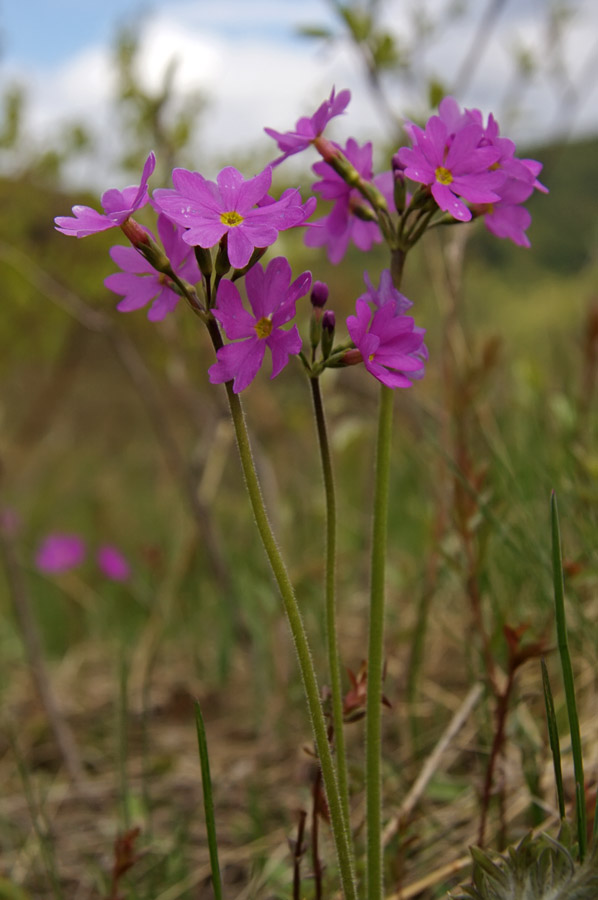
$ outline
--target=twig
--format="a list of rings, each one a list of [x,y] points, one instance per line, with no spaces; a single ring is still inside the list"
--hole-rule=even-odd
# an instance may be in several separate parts
[[[393,817],[386,826],[383,832],[383,845],[386,846],[399,829],[405,818],[409,816],[436,770],[445,751],[461,729],[477,704],[483,692],[483,687],[482,683],[476,683],[472,687],[461,705],[457,710],[431,753],[426,760],[417,778]]]

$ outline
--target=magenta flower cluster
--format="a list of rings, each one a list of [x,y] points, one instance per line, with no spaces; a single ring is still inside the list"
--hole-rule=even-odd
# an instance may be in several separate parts
[[[303,347],[295,319],[297,301],[311,289],[310,271],[293,280],[289,262],[279,255],[264,268],[257,260],[289,229],[306,226],[305,242],[308,247],[326,247],[331,262],[339,264],[351,243],[364,252],[384,238],[404,253],[420,238],[436,208],[463,222],[482,215],[492,233],[528,247],[529,212],[522,205],[535,189],[546,191],[538,180],[541,163],[515,157],[515,144],[501,135],[492,114],[485,123],[480,110],[461,110],[454,99],[447,96],[423,128],[408,122],[405,128],[413,146],[400,148],[393,158],[392,170],[374,176],[372,145],[349,138],[344,148],[322,137],[327,124],[346,110],[351,93],[333,90],[312,116],[299,119],[292,131],[282,133],[266,127],[282,154],[258,174],[246,179],[236,168],[227,165],[212,182],[197,172],[176,168],[172,174],[173,188],[154,190],[151,204],[158,213],[157,237],[130,217],[149,203],[148,181],[156,166],[153,152],[147,155],[139,185],[102,194],[103,212],[75,205],[72,217],[56,217],[56,229],[77,238],[119,226],[133,246],[113,246],[110,255],[121,270],[105,278],[105,287],[121,296],[117,309],[123,313],[149,306],[148,319],[158,322],[175,309],[182,295],[213,326],[215,319],[229,342],[218,347],[216,362],[208,369],[211,383],[231,382],[236,394],[250,386],[269,352],[274,378]],[[356,312],[346,320],[352,346],[334,350],[335,312],[318,310],[328,299],[312,303],[311,345],[313,366],[315,349],[321,340],[322,366],[361,363],[377,379],[389,387],[406,387],[422,376],[427,354],[422,330],[406,312],[412,304],[394,287],[389,270],[382,272],[377,289],[365,273],[366,291],[356,301]],[[318,178],[312,189],[333,207],[315,222],[308,222],[317,204],[315,196],[303,203],[299,190],[287,189],[277,199],[270,194],[273,166],[313,145],[324,158],[312,167]],[[60,571],[81,552],[73,536],[57,536],[61,539],[39,549],[42,569]],[[216,280],[212,286],[212,248],[218,247]],[[405,192],[405,178],[420,185],[412,196]],[[246,307],[236,281],[245,278]],[[116,565],[114,554],[101,556]],[[398,225],[391,224],[398,212]]]
[[[542,166],[535,160],[520,160],[515,157],[515,145],[511,140],[500,137],[498,125],[491,114],[485,127],[482,114],[478,109],[461,111],[453,97],[445,97],[439,105],[439,114],[430,118],[423,129],[409,122],[406,128],[413,145],[399,150],[398,159],[406,177],[427,187],[439,208],[460,221],[469,221],[473,215],[484,215],[487,227],[497,236],[509,238],[517,244],[528,247],[530,243],[525,232],[531,221],[530,213],[521,205],[536,189],[547,191],[537,178]]]
[[[35,564],[39,571],[45,574],[54,575],[62,574],[82,565],[87,555],[87,549],[84,541],[78,534],[56,532],[45,536],[38,548],[35,558]],[[129,580],[131,573],[130,565],[120,550],[115,546],[106,544],[99,547],[96,553],[96,563],[101,573],[110,580],[124,582]]]

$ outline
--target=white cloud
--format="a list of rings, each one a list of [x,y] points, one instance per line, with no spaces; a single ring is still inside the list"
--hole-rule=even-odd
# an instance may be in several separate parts
[[[252,148],[274,155],[275,147],[262,132],[265,125],[282,130],[292,127],[298,117],[314,110],[335,84],[337,88],[351,87],[353,98],[348,114],[334,123],[335,136],[343,140],[351,134],[362,140],[382,136],[382,122],[364,83],[361,63],[347,41],[328,47],[292,36],[297,24],[330,22],[329,6],[321,0],[254,0],[225,0],[163,3],[158,12],[147,15],[140,32],[139,76],[148,88],[156,91],[171,60],[177,58],[176,87],[182,98],[190,92],[200,91],[208,102],[196,144],[201,165],[208,167]],[[72,168],[71,179],[105,185],[121,149],[111,100],[116,86],[110,46],[88,47],[56,68],[24,70],[15,74],[31,88],[28,125],[39,142],[51,141],[65,120],[83,119],[98,137],[98,158],[89,166]],[[501,18],[469,88],[461,99],[466,104],[496,109],[510,76],[512,47],[517,40],[542,51],[537,4],[530,0]],[[471,17],[448,23],[424,55],[425,67],[450,81],[475,32],[477,20]],[[598,25],[598,5],[592,0],[579,0],[580,12],[568,32],[564,60],[574,76],[590,54]],[[523,97],[523,114],[514,137],[538,137],[554,126],[555,101],[551,83],[543,81]],[[402,0],[386,0],[388,23],[404,40],[414,33],[408,11],[422,8],[423,0],[413,0],[410,7]],[[405,84],[391,92],[392,104],[397,116],[409,111],[421,96]],[[586,103],[581,107],[577,125],[583,128],[598,127],[596,104]],[[426,7],[446,11],[448,3],[435,0]]]

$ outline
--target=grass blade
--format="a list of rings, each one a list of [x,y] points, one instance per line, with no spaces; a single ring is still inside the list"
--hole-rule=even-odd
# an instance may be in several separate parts
[[[556,788],[558,801],[559,813],[561,820],[565,818],[565,803],[559,739],[553,697],[550,685],[548,673],[545,661],[541,658],[541,664],[542,676],[549,742],[552,753]]]
[[[218,850],[215,821],[207,741],[204,723],[199,703],[195,700],[195,713],[202,780],[202,786],[208,843],[214,893],[216,900],[222,900],[222,887],[218,855]]]
[[[576,789],[576,812],[580,862],[585,858],[587,843],[585,792],[583,761],[579,721],[576,704],[573,671],[568,645],[564,598],[564,585],[562,564],[561,543],[556,495],[553,490],[551,499],[552,551],[556,627],[558,647],[561,663],[573,758]]]

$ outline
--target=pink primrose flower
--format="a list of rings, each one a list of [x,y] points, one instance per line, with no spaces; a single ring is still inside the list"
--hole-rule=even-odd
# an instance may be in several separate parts
[[[311,284],[311,272],[304,272],[291,284],[291,266],[285,257],[277,257],[270,262],[265,271],[259,263],[250,269],[245,278],[247,294],[252,312],[247,311],[243,305],[236,285],[229,280],[222,280],[218,289],[216,308],[212,312],[223,327],[227,337],[233,342],[217,350],[217,362],[209,368],[210,383],[223,383],[234,379],[233,390],[238,393],[245,389],[255,377],[263,361],[267,346],[272,354],[272,379],[287,365],[290,354],[299,354],[302,344],[296,324],[289,330],[282,328],[294,317],[296,301],[308,292]]]
[[[63,234],[80,238],[121,225],[137,210],[146,205],[149,199],[147,182],[154,170],[156,162],[154,153],[150,152],[145,162],[140,185],[127,187],[120,191],[116,189],[110,189],[103,194],[101,200],[104,212],[100,213],[94,209],[86,206],[75,206],[71,209],[75,217],[56,217],[55,221],[57,230]]]
[[[267,198],[272,176],[270,167],[247,181],[238,170],[231,166],[220,171],[216,182],[209,181],[198,173],[176,168],[172,173],[174,189],[157,189],[153,195],[154,202],[168,218],[187,229],[181,237],[188,245],[212,248],[226,235],[229,260],[233,267],[242,268],[248,263],[254,248],[268,247],[274,243],[280,231],[303,224],[313,206],[308,209],[301,204],[299,192],[293,189],[285,192],[279,201],[269,202]]]
[[[174,291],[168,278],[155,270],[146,258],[133,247],[115,246],[110,251],[111,258],[123,271],[107,276],[103,283],[109,290],[124,296],[117,306],[117,311],[126,312],[139,309],[151,302],[148,314],[149,321],[160,321],[175,308],[180,298],[179,294]],[[179,227],[162,213],[157,219],[157,229],[166,255],[170,261],[173,269],[181,279],[193,284],[200,280],[200,274],[192,248],[182,240]]]
[[[310,117],[302,117],[296,122],[295,130],[282,133],[270,128],[264,128],[265,132],[276,141],[279,149],[283,151],[282,155],[272,162],[272,166],[276,166],[289,157],[307,148],[315,139],[321,135],[330,120],[344,112],[351,98],[350,90],[343,90],[336,96],[334,87],[329,98],[323,102],[314,114]]]
[[[547,188],[537,179],[543,165],[535,160],[516,158],[514,141],[500,136],[497,120],[490,113],[486,125],[480,109],[461,109],[454,98],[446,97],[439,103],[439,115],[430,119],[424,132],[412,123],[407,123],[406,130],[414,145],[413,149],[402,148],[397,155],[407,168],[406,175],[414,180],[432,185],[431,191],[440,208],[448,210],[452,215],[465,221],[463,213],[464,206],[451,208],[448,192],[454,192],[472,203],[477,214],[484,214],[487,227],[497,236],[509,238],[521,246],[530,247],[525,231],[531,222],[531,216],[521,205],[535,189],[547,193]],[[498,196],[494,201],[476,199],[470,188],[472,183],[470,178],[465,190],[459,190],[455,170],[451,169],[448,161],[455,142],[463,141],[462,134],[471,130],[472,126],[481,130],[475,150],[492,149],[496,155],[486,175],[496,177],[497,172],[502,174],[502,181],[486,181],[486,186]],[[444,128],[444,149],[442,145],[443,135],[438,125],[431,125],[436,118]],[[435,179],[443,182],[443,188],[432,183],[432,168]],[[431,144],[436,148],[435,154],[430,151]],[[426,157],[426,164],[422,164],[422,155]],[[478,180],[484,174],[477,171]]]
[[[491,146],[478,146],[483,137],[483,129],[475,123],[466,124],[452,135],[445,121],[438,116],[431,116],[424,131],[413,124],[409,130],[415,141],[414,148],[403,147],[399,151],[399,160],[405,167],[405,175],[413,181],[429,185],[433,196],[440,209],[448,212],[455,218],[462,221],[469,221],[473,215],[461,198],[474,203],[490,203],[500,200],[498,189],[505,179],[504,173],[490,168],[501,157],[501,150]]]
[[[97,564],[100,570],[105,577],[113,581],[124,582],[129,579],[131,572],[130,565],[119,549],[111,545],[103,545],[98,549],[96,557]]]
[[[55,533],[47,536],[40,545],[36,554],[35,561],[37,568],[41,571],[48,574],[60,574],[78,566],[82,563],[85,557],[86,549],[83,541],[78,535],[62,533]]]
[[[310,225],[304,237],[305,245],[312,247],[327,246],[329,261],[336,265],[342,260],[351,240],[360,250],[368,251],[374,243],[380,243],[382,239],[378,223],[371,221],[366,221],[353,214],[354,206],[362,206],[367,204],[360,192],[350,186],[326,161],[319,161],[312,166],[315,173],[322,176],[322,180],[313,184],[313,190],[321,195],[323,199],[335,202],[330,213]],[[390,209],[394,209],[393,200],[393,174],[389,171],[373,178],[372,147],[370,141],[361,147],[350,137],[343,152],[346,157],[364,179],[373,183],[385,197]]]
[[[416,327],[413,318],[403,314],[410,302],[392,286],[389,270],[385,270],[387,274],[382,273],[378,293],[372,286],[370,280],[366,277],[368,292],[356,300],[356,315],[347,317],[347,327],[356,350],[349,350],[347,362],[356,363],[362,361],[369,372],[383,384],[391,388],[404,388],[412,386],[412,381],[423,377],[425,361],[428,355],[423,339],[426,331]]]

